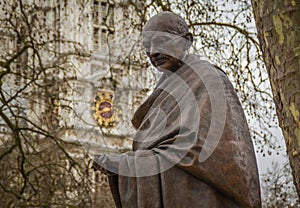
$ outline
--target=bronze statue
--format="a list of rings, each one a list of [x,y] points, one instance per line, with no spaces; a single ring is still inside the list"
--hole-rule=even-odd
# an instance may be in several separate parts
[[[222,70],[206,61],[201,60],[197,55],[186,54],[194,40],[184,20],[179,16],[170,12],[163,12],[154,16],[148,21],[143,30],[143,44],[152,64],[159,70],[164,72],[154,91],[135,113],[132,122],[137,131],[134,137],[133,150],[120,155],[95,155],[94,168],[99,169],[108,175],[111,189],[117,207],[130,208],[148,208],[164,207],[169,208],[196,207],[211,208],[218,207],[222,208],[247,207],[261,207],[260,190],[257,166],[253,146],[245,116],[238,98],[230,81]]]

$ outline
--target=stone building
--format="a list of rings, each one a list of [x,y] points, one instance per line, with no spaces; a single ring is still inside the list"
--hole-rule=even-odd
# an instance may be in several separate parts
[[[18,108],[18,115],[22,115],[25,119],[24,126],[35,124],[47,129],[65,141],[78,143],[81,147],[70,150],[71,154],[76,157],[84,152],[91,156],[96,153],[114,153],[118,154],[129,149],[131,145],[131,140],[135,131],[131,124],[131,116],[149,93],[157,80],[158,75],[150,69],[145,56],[141,53],[140,38],[141,21],[137,10],[142,9],[143,5],[139,0],[135,2],[124,0],[27,0],[19,2],[15,1],[6,1],[2,3],[2,11],[0,17],[5,20],[0,26],[1,39],[0,52],[1,70],[5,68],[10,59],[16,54],[16,58],[12,64],[12,75],[5,77],[3,86],[1,81],[1,89],[6,93],[8,98],[16,93],[16,99],[12,100]],[[4,135],[12,133],[4,122],[0,119],[1,146],[5,144]],[[107,182],[104,176],[98,173],[91,177],[101,185],[107,188]],[[9,24],[10,17],[17,25],[7,29],[5,24]],[[96,196],[101,195],[101,190],[96,186],[94,191]],[[26,44],[30,45],[28,52]],[[34,48],[30,46],[34,43]]]
[[[131,24],[139,24],[139,18],[135,13],[135,8],[130,7],[130,2],[118,0],[114,1],[102,0],[98,0],[88,1],[81,12],[76,6],[76,0],[64,4],[60,10],[70,14],[67,19],[62,22],[60,27],[62,35],[83,45],[90,55],[86,60],[72,59],[71,62],[76,68],[76,79],[73,83],[72,90],[67,92],[67,96],[71,102],[66,104],[72,105],[73,112],[61,110],[60,113],[65,120],[60,120],[60,125],[72,130],[65,131],[65,138],[69,140],[77,140],[93,152],[95,149],[106,151],[123,151],[130,148],[131,138],[134,131],[131,125],[131,118],[135,110],[141,103],[154,84],[157,75],[150,70],[145,70],[148,66],[145,57],[141,57],[140,36],[140,31]]]

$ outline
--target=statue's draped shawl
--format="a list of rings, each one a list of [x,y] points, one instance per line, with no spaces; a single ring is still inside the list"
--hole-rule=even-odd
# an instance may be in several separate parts
[[[110,185],[117,207],[129,208],[156,207],[180,208],[185,207],[201,207],[205,208],[222,207],[260,207],[260,193],[258,173],[254,151],[247,124],[240,102],[227,76],[219,69],[193,55],[189,55],[184,61],[186,63],[173,74],[165,74],[162,79],[148,99],[139,107],[134,116],[132,122],[137,130],[133,145],[133,150],[121,155],[118,160],[117,167],[113,167],[120,174],[109,177]],[[224,104],[224,115],[218,115],[217,119],[212,117],[213,91],[207,89],[206,81],[199,77],[210,70],[216,70],[209,78],[223,86],[225,99]],[[206,142],[211,126],[217,131],[221,129],[220,138],[212,138],[217,142],[216,149],[212,144],[213,152],[205,161],[198,160],[200,153],[206,151],[209,156],[210,146]],[[218,128],[212,122],[220,122],[220,118],[225,118]]]

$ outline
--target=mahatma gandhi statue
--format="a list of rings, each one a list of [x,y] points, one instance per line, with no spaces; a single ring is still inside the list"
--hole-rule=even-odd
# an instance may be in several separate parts
[[[259,179],[255,155],[246,119],[242,107],[231,83],[223,70],[200,58],[187,52],[193,42],[193,36],[188,30],[188,26],[180,16],[171,12],[163,12],[153,16],[144,27],[142,34],[145,51],[153,66],[163,73],[153,92],[137,110],[132,120],[132,124],[136,129],[132,150],[120,155],[95,155],[93,168],[101,171],[108,175],[111,189],[117,207],[130,208],[154,208],[158,207],[175,208],[191,207],[210,208],[261,207]]]

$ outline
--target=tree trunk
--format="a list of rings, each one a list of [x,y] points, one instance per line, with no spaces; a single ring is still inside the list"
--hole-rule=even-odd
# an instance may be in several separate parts
[[[299,199],[300,197],[300,66],[300,0],[252,0],[252,4],[261,48],[266,66],[269,76],[274,98],[279,124],[283,132],[286,144],[295,184]]]

